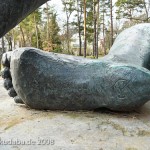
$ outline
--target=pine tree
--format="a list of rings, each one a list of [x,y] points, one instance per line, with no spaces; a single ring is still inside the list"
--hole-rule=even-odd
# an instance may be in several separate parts
[[[43,46],[43,50],[47,51],[58,52],[62,52],[60,37],[59,33],[60,29],[57,22],[57,15],[52,6],[51,8],[47,3],[46,8],[43,9],[43,10],[45,14],[44,21],[44,25],[42,31]],[[46,32],[48,34],[45,34],[45,30]]]
[[[125,18],[129,20],[131,21],[129,22],[135,21],[133,20],[138,20],[136,21],[141,20],[141,21],[144,19],[137,17],[140,15],[136,15],[140,12],[142,12],[143,9],[146,5],[144,0],[131,0],[133,1],[129,0],[118,0],[116,3],[116,5],[118,8],[116,12],[117,14],[117,18],[120,19]]]
[[[69,54],[70,52],[70,37],[71,39],[70,34],[70,18],[72,14],[75,10],[74,5],[75,7],[75,3],[74,0],[62,0],[63,8],[64,6],[64,11],[66,15],[66,24],[65,24],[67,29],[66,30],[67,45],[67,50]]]

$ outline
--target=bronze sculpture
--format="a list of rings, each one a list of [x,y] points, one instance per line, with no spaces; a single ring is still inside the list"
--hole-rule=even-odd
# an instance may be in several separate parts
[[[13,51],[12,54],[4,54],[3,57],[2,62],[5,67],[3,72],[3,76],[5,79],[5,87],[9,92],[10,96],[15,97],[17,102],[22,102],[32,108],[39,109],[62,110],[91,110],[103,107],[119,111],[129,111],[141,106],[149,100],[150,100],[150,48],[149,44],[150,38],[150,24],[139,24],[124,31],[118,36],[108,55],[100,60],[91,60],[67,55],[50,53],[45,52],[32,48],[23,48]],[[6,28],[5,33],[9,28]],[[9,69],[10,66],[11,72]]]

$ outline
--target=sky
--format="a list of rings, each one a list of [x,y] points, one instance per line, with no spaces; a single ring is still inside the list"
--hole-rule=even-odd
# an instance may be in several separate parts
[[[63,13],[63,8],[62,1],[60,0],[52,0],[49,2],[50,6],[54,6],[55,9],[57,13],[58,14],[57,19],[60,25],[60,21],[62,24],[65,19],[66,21],[66,17],[64,11]]]

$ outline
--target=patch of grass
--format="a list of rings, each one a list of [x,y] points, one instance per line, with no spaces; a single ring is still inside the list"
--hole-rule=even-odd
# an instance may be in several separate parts
[[[139,150],[136,148],[126,148],[126,150]]]
[[[8,130],[9,129],[22,122],[23,121],[15,120],[11,120],[11,121],[7,123],[7,127],[4,128],[4,130]]]
[[[139,130],[137,134],[138,136],[142,137],[146,136],[150,136],[150,131],[140,130]]]
[[[109,120],[108,121],[104,121],[100,124],[104,125],[108,125],[108,124],[112,126],[115,130],[121,131],[124,136],[127,135],[127,130],[122,126],[116,123]]]
[[[150,131],[142,130],[139,129],[137,133],[133,134],[131,133],[133,132],[129,131],[124,127],[119,124],[116,123],[109,120],[101,122],[101,125],[111,125],[114,129],[122,132],[123,136],[135,136],[144,137],[145,136],[150,137]]]
[[[120,125],[113,122],[109,123],[112,125],[114,129],[121,131],[124,136],[125,136],[127,132],[125,128]]]
[[[79,116],[81,115],[76,112],[68,112],[64,114],[66,115],[64,116],[67,116],[73,119],[75,119],[79,117],[81,117]]]
[[[97,59],[96,57],[92,56],[88,56],[85,58],[93,59]],[[103,57],[104,57],[104,55],[100,55],[99,54],[98,59]]]

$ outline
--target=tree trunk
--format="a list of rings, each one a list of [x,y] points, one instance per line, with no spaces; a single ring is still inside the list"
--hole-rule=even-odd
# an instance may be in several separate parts
[[[9,51],[12,51],[12,37],[9,37]]]
[[[81,33],[81,29],[79,27],[79,56],[83,55],[82,54],[82,44]]]
[[[104,53],[106,56],[106,52],[105,39],[105,24],[104,20],[105,22],[104,10],[103,11],[103,45]]]
[[[146,15],[146,18],[144,22],[148,23],[149,16],[147,6],[146,8],[146,4],[145,0],[142,2],[144,3],[144,7]]]
[[[74,10],[73,9],[73,5],[74,1],[73,0],[69,0],[69,1],[62,0],[64,7],[64,9],[66,14],[67,20],[66,19],[67,23],[67,36],[66,34],[67,41],[66,39],[67,43],[67,49],[68,53],[72,53],[70,49],[70,40],[71,36],[70,32],[69,23],[70,17],[71,15]]]
[[[70,52],[70,48],[69,35],[69,18],[67,16],[67,50],[69,54]]]
[[[12,51],[12,38],[9,34],[7,37],[6,35],[6,39],[8,44],[8,51]]]
[[[97,29],[96,15],[96,11],[95,6],[96,6],[95,4],[95,0],[93,0],[93,12],[94,26],[94,36],[93,40],[94,46],[93,45],[94,50],[93,50],[95,58],[96,56],[96,43],[97,39],[96,41],[97,35],[96,31]]]
[[[94,39],[92,44],[93,50],[93,57],[95,57],[94,46]]]
[[[98,47],[99,33],[99,24],[100,26],[99,21],[99,9],[100,7],[99,0],[97,0],[97,29],[96,33],[97,31],[96,44],[96,57],[98,60],[99,50],[98,52]]]
[[[15,39],[15,35],[14,31],[15,33],[14,29],[12,29],[12,33],[13,45],[13,49],[15,49],[16,43]]]
[[[5,51],[5,47],[4,36],[2,38],[2,53],[6,52]]]
[[[110,48],[113,44],[113,13],[112,10],[113,12],[112,7],[113,7],[112,4],[112,0],[110,0],[110,11],[111,25],[111,41]]]
[[[34,19],[35,27],[36,39],[36,45],[38,49],[39,47],[39,41],[38,30],[38,26],[37,25],[35,13],[34,14]]]
[[[2,56],[5,51],[5,46],[4,37],[1,38],[2,47],[2,51],[0,53],[0,71],[1,69],[1,62]]]
[[[84,0],[84,57],[86,57],[86,48],[87,44],[86,35],[86,0]]]
[[[83,55],[82,54],[82,46],[81,33],[81,26],[80,28],[81,24],[81,16],[82,10],[82,6],[80,6],[79,5],[79,0],[77,0],[77,11],[78,23],[78,27],[79,41],[79,56]],[[79,6],[81,9],[81,11],[80,9],[79,11]],[[80,13],[78,12],[80,11]]]
[[[47,11],[46,10],[47,20],[47,42],[48,42],[50,38],[49,35],[49,12],[48,11],[49,7],[48,3],[46,3],[46,7]]]
[[[22,28],[20,24],[20,29],[22,36],[23,44],[22,42],[22,47],[25,47],[26,45],[26,43],[24,33]]]

